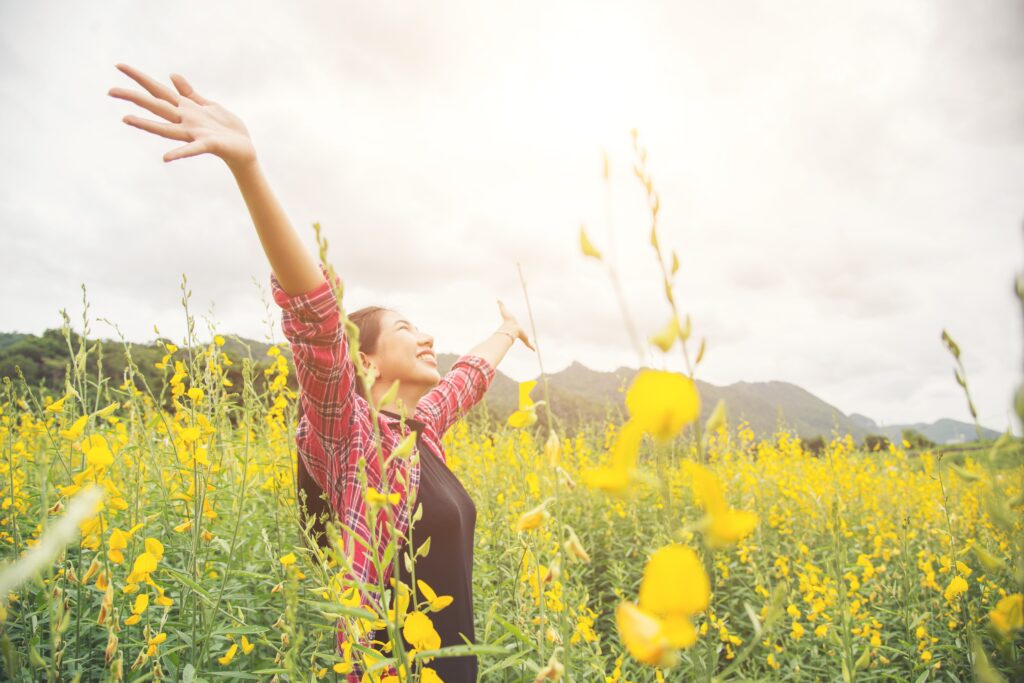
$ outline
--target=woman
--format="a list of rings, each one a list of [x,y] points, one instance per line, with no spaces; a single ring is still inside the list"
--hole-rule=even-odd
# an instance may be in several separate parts
[[[520,325],[498,301],[503,321],[494,333],[457,360],[444,378],[439,375],[431,338],[394,310],[368,306],[348,316],[359,329],[359,359],[375,381],[366,397],[349,352],[348,340],[326,269],[310,257],[266,181],[246,127],[239,118],[214,101],[201,97],[181,75],[170,75],[177,92],[126,64],[116,66],[149,93],[113,87],[108,94],[137,104],[165,121],[124,116],[124,123],[185,144],[164,154],[165,162],[209,153],[225,161],[240,188],[272,270],[270,277],[274,299],[282,309],[282,328],[291,346],[301,393],[297,445],[300,481],[311,504],[325,491],[333,513],[368,544],[373,537],[366,523],[366,491],[360,482],[358,461],[365,457],[366,487],[400,493],[398,504],[391,505],[399,554],[410,525],[408,499],[423,504],[423,516],[413,527],[412,541],[417,549],[430,535],[431,552],[415,560],[416,579],[424,581],[438,595],[453,595],[454,603],[430,616],[444,646],[475,642],[471,588],[475,506],[448,467],[441,439],[450,426],[483,397],[494,376],[495,368],[516,338],[534,349]],[[368,552],[342,527],[341,540],[355,577],[374,587],[379,579]],[[476,657],[436,658],[430,664],[446,683],[476,680]],[[394,458],[387,462],[387,455],[408,435],[410,427],[417,432],[417,459]],[[377,550],[382,554],[392,537],[384,515],[377,516]],[[378,458],[370,400],[381,409],[376,415],[384,459]],[[398,392],[386,406],[379,403],[396,378],[401,383]],[[363,669],[356,660],[348,680],[357,682]],[[337,642],[343,653],[350,650],[340,629]],[[384,586],[391,580],[391,563],[384,567]],[[363,599],[380,600],[376,591],[368,590]],[[403,568],[398,578],[412,585]],[[375,633],[366,635],[364,646],[374,640]]]

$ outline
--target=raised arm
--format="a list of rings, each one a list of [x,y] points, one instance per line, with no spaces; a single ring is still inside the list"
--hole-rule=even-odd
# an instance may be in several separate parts
[[[164,154],[165,162],[208,153],[223,160],[234,176],[246,203],[272,270],[288,294],[308,293],[324,281],[316,263],[306,251],[265,178],[247,129],[241,119],[221,105],[198,94],[183,76],[172,74],[171,79],[177,92],[131,66],[118,63],[117,68],[140,84],[149,94],[122,88],[113,88],[108,92],[110,96],[130,101],[164,119],[167,123],[128,115],[122,119],[125,123],[163,137],[187,143]]]
[[[282,327],[292,349],[306,417],[316,438],[308,442],[305,450],[313,461],[306,465],[319,486],[330,491],[330,482],[339,481],[341,463],[337,459],[342,453],[358,409],[367,402],[355,392],[356,375],[336,300],[323,268],[307,252],[264,176],[248,131],[239,118],[219,104],[198,94],[182,75],[170,75],[177,92],[129,65],[117,64],[117,68],[140,84],[148,93],[113,87],[108,94],[134,103],[165,120],[157,121],[127,115],[123,122],[154,134],[186,143],[164,154],[165,162],[208,153],[222,159],[234,175],[272,269],[271,278],[274,300],[282,309]]]
[[[293,295],[286,292],[276,274],[270,274],[273,298],[282,310],[282,329],[292,349],[304,415],[317,440],[307,450],[315,462],[307,462],[307,467],[316,482],[326,491],[331,491],[332,483],[343,481],[347,460],[343,460],[358,418],[369,415],[369,404],[356,391],[357,376],[354,364],[349,355],[349,346],[335,298],[322,265],[319,264],[320,284],[311,291]]]
[[[492,382],[495,372],[494,366],[480,355],[466,354],[457,359],[450,370],[441,379],[438,384],[419,400],[416,407],[416,415],[433,429],[438,438],[442,438],[451,426],[483,397]]]
[[[498,305],[504,321],[495,332],[458,359],[449,371],[434,388],[418,401],[416,411],[426,423],[432,425],[438,438],[442,438],[451,426],[483,397],[494,378],[495,369],[516,339],[521,339],[531,350],[536,350],[519,324],[499,300]]]

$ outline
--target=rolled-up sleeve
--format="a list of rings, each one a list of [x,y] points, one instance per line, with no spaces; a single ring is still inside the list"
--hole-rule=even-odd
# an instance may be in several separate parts
[[[485,358],[467,353],[456,360],[452,367],[433,389],[421,398],[417,406],[417,414],[422,411],[423,421],[432,426],[438,438],[442,438],[452,425],[482,399],[494,378],[495,369]]]
[[[345,463],[340,460],[346,451],[356,414],[367,402],[355,392],[357,377],[354,363],[349,356],[349,346],[338,306],[324,266],[319,263],[324,282],[308,292],[292,295],[285,292],[273,271],[270,276],[273,298],[282,311],[282,329],[292,351],[304,416],[319,443],[298,449],[308,457],[306,465],[311,476],[326,491],[331,491],[335,483],[344,480]],[[340,277],[334,279],[340,285]]]

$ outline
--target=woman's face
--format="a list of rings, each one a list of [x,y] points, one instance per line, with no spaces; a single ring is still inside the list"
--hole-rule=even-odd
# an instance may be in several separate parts
[[[395,311],[387,310],[381,313],[381,329],[376,353],[366,355],[366,359],[373,363],[379,375],[377,381],[387,388],[396,379],[400,380],[402,387],[419,386],[427,390],[437,385],[440,379],[435,356],[433,350],[433,337],[420,331],[403,315]]]

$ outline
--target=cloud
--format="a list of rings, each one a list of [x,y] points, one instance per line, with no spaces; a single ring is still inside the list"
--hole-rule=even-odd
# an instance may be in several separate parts
[[[983,419],[1002,422],[1007,395],[1019,379],[1022,331],[1008,282],[1021,267],[1019,178],[1024,174],[1023,10],[1019,3],[877,2],[727,5],[695,3],[481,5],[461,2],[347,4],[179,3],[172,12],[122,1],[103,17],[75,3],[0,6],[0,126],[16,133],[0,139],[0,222],[5,227],[0,302],[7,328],[38,332],[59,323],[58,309],[76,310],[84,282],[96,307],[139,341],[151,338],[154,322],[167,334],[183,334],[180,275],[186,273],[200,312],[212,302],[224,329],[262,338],[269,324],[253,280],[268,288],[269,265],[233,179],[218,159],[203,157],[164,164],[160,155],[179,145],[120,123],[134,106],[105,96],[112,85],[133,86],[112,64],[127,61],[165,81],[172,70],[244,118],[269,180],[306,249],[314,250],[312,222],[320,222],[351,307],[380,303],[400,308],[450,353],[469,348],[496,327],[498,297],[525,322],[521,267],[550,372],[574,361],[606,370],[638,362],[604,266],[579,254],[580,222],[617,269],[640,337],[664,325],[669,312],[650,241],[650,214],[636,178],[629,129],[638,128],[661,204],[657,227],[666,260],[678,252],[677,301],[709,348],[701,370],[713,383],[778,379],[795,382],[841,408],[893,422],[963,414],[938,333],[947,326],[962,342]],[[517,379],[535,375],[537,358],[515,345],[501,367]],[[601,179],[602,150],[611,158],[611,181]]]

